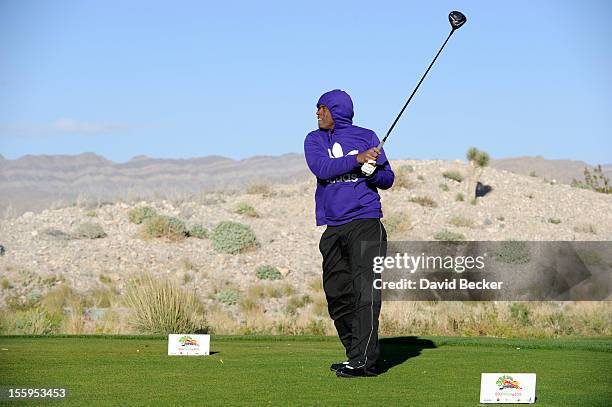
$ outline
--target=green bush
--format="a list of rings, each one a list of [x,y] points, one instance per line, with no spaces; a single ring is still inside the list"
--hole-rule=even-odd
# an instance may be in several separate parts
[[[464,199],[464,194],[460,192],[456,194],[455,199],[455,200],[459,202],[463,202],[465,198]]]
[[[512,240],[500,242],[494,252],[494,256],[497,261],[510,264],[526,264],[531,260],[529,249],[526,243],[524,242]]]
[[[255,234],[249,226],[230,221],[223,221],[214,228],[211,237],[213,247],[216,251],[221,253],[238,254],[258,247],[259,245]]]
[[[186,238],[188,233],[184,222],[176,218],[162,215],[157,215],[147,219],[144,223],[141,232],[142,236],[146,238],[159,238],[164,237],[170,240],[180,240]]]
[[[149,334],[192,333],[205,333],[207,329],[203,314],[203,308],[194,292],[182,289],[177,283],[165,278],[154,277],[148,274],[130,282],[125,297],[128,307],[132,309],[130,324],[140,332]]]
[[[449,189],[448,185],[444,183],[440,183],[439,186],[439,187],[442,191],[447,192],[449,191]]]
[[[218,301],[224,304],[229,305],[233,305],[237,304],[240,298],[240,294],[237,290],[233,289],[226,289],[217,293],[216,297]]]
[[[80,224],[75,231],[74,236],[78,238],[86,238],[90,239],[103,238],[107,236],[103,229],[100,225],[92,223],[86,222]]]
[[[279,270],[275,267],[268,265],[263,265],[265,266],[261,266],[256,269],[256,274],[257,278],[264,280],[277,280],[282,279],[282,275]]]
[[[446,171],[444,172],[443,172],[442,176],[447,179],[453,180],[460,183],[461,182],[464,180],[464,176],[460,173],[457,171]]]
[[[437,231],[434,235],[434,239],[442,241],[465,241],[466,239],[464,235],[460,233],[453,232],[446,229],[444,229]]]
[[[128,213],[128,218],[130,222],[137,224],[142,224],[144,221],[157,215],[156,210],[151,207],[139,207],[131,209]]]
[[[259,215],[256,211],[254,207],[246,203],[239,203],[234,210],[234,214],[235,213],[243,215],[250,217],[259,217]]]
[[[548,219],[548,222],[554,224],[560,224],[561,222],[562,221],[558,218],[556,218],[552,217]]]
[[[192,237],[200,239],[204,239],[208,238],[209,232],[207,229],[200,224],[194,224],[189,228],[188,233],[187,231],[189,237]]]

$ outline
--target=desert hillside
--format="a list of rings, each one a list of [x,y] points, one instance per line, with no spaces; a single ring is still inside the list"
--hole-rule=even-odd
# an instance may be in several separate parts
[[[209,156],[184,159],[167,159],[153,158],[141,155],[122,163],[116,163],[94,153],[83,153],[76,155],[26,155],[14,160],[5,159],[0,155],[0,215],[16,216],[28,211],[38,212],[47,208],[64,206],[76,201],[89,204],[115,201],[119,199],[155,198],[174,197],[191,194],[203,190],[210,191],[242,188],[249,183],[259,180],[272,183],[291,183],[305,180],[307,170],[303,157],[297,154],[287,154],[279,156],[255,156],[241,161],[219,156]]]
[[[279,156],[260,156],[239,160],[216,156],[208,156],[185,159],[167,159],[153,158],[141,155],[121,163],[114,162],[94,153],[83,153],[76,155],[26,155],[16,159],[6,159],[0,155],[0,218],[15,217],[29,211],[36,212],[51,208],[59,208],[76,202],[80,205],[98,205],[119,200],[158,200],[185,197],[205,191],[243,190],[249,183],[292,184],[306,181],[310,177],[303,155],[292,153]],[[582,161],[545,159],[541,157],[494,158],[489,165],[494,168],[568,184],[574,179],[584,181],[583,169],[587,167],[592,171],[593,167]],[[612,166],[604,164],[603,171],[608,177],[612,176]]]
[[[70,295],[95,299],[85,303],[84,315],[92,309],[125,309],[120,300],[130,279],[146,271],[178,281],[185,289],[194,291],[211,312],[209,319],[220,333],[232,331],[232,326],[251,326],[246,332],[259,330],[256,325],[284,320],[289,315],[296,319],[318,318],[327,330],[331,329],[325,313],[325,303],[320,290],[320,256],[317,244],[324,227],[316,227],[314,220],[314,179],[292,184],[255,184],[234,192],[207,192],[175,200],[124,201],[90,206],[86,205],[44,210],[40,213],[27,212],[17,218],[0,220],[0,243],[6,250],[0,258],[1,277],[0,306],[18,308],[39,300],[60,287],[69,287]],[[469,174],[469,165],[459,161],[413,161],[391,162],[397,174],[396,185],[388,191],[381,191],[386,226],[391,240],[432,240],[436,234],[445,230],[463,235],[468,240],[612,240],[612,196],[486,167],[480,180],[493,189],[485,196],[472,201],[467,195],[466,179],[460,182],[452,179]],[[250,226],[258,242],[256,247],[239,254],[223,254],[216,251],[210,239],[187,238],[176,240],[142,237],[142,225],[130,222],[128,215],[134,208],[149,206],[160,214],[178,218],[189,228],[198,223],[210,232],[222,221],[233,221]],[[256,268],[267,265],[277,268],[282,278],[277,281],[266,281],[257,277]],[[106,236],[97,238],[78,232],[83,223],[99,225]],[[223,301],[220,292],[236,292],[236,301]],[[604,328],[609,329],[609,321],[605,321]]]

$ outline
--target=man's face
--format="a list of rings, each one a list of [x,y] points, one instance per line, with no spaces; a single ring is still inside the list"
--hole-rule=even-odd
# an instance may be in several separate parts
[[[328,108],[324,105],[320,105],[318,109],[316,114],[318,119],[318,123],[319,129],[326,130],[333,129],[334,123],[331,113]]]

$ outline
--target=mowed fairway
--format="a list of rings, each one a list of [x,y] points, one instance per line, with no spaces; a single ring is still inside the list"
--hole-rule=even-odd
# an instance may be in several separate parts
[[[0,386],[31,388],[68,387],[68,399],[51,405],[115,405],[119,406],[154,405],[208,406],[223,405],[340,405],[478,406],[480,372],[537,372],[537,406],[608,406],[612,404],[612,341],[607,338],[570,340],[511,340],[480,338],[405,337],[383,339],[382,350],[387,372],[375,378],[339,379],[328,368],[329,363],[344,359],[338,339],[323,337],[211,337],[211,357],[167,356],[167,341],[159,337],[91,337],[0,337]],[[6,405],[49,405],[47,401],[27,402],[0,401]]]

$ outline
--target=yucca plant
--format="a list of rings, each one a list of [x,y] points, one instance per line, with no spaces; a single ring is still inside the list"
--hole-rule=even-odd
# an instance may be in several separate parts
[[[475,186],[479,181],[481,177],[485,167],[489,165],[490,161],[490,157],[488,153],[481,151],[474,147],[472,147],[467,150],[466,157],[470,165],[470,174],[469,179],[467,183],[467,197],[475,197]]]

